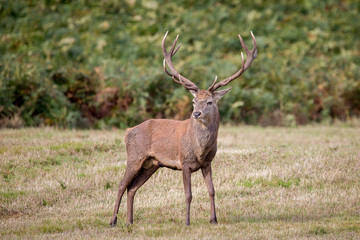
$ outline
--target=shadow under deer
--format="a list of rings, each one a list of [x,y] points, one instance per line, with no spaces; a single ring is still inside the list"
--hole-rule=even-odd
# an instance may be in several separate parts
[[[191,183],[191,174],[201,169],[210,198],[210,222],[216,225],[217,221],[215,206],[215,192],[212,180],[212,174],[211,163],[215,156],[217,151],[217,140],[220,118],[217,104],[219,99],[225,95],[231,88],[220,90],[216,89],[226,85],[237,78],[246,71],[257,55],[257,50],[255,38],[251,31],[253,48],[249,51],[240,35],[238,35],[242,46],[246,53],[246,62],[244,62],[243,52],[241,54],[242,64],[240,70],[231,76],[217,83],[217,76],[208,90],[201,90],[190,80],[181,75],[175,68],[172,62],[172,58],[180,48],[181,44],[176,47],[176,45],[179,35],[175,39],[169,52],[165,49],[165,43],[168,32],[164,36],[162,43],[162,49],[164,56],[163,65],[165,73],[171,77],[174,81],[189,90],[194,97],[193,102],[193,111],[189,119],[182,121],[163,119],[150,119],[132,128],[127,129],[125,139],[127,155],[127,167],[123,177],[120,182],[113,215],[110,225],[115,226],[117,222],[117,215],[123,194],[127,189],[127,224],[133,224],[133,204],[136,191],[161,167],[165,167],[182,172],[186,203],[186,211],[185,224],[190,225],[190,205],[192,200]]]

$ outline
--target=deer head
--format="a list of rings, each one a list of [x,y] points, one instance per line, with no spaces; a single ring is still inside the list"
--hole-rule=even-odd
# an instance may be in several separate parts
[[[165,47],[165,43],[168,33],[167,31],[162,42],[162,48],[164,56],[163,64],[164,70],[174,81],[189,90],[194,97],[193,102],[193,111],[192,116],[193,118],[202,122],[207,123],[211,122],[218,113],[218,109],[217,104],[218,100],[226,94],[232,88],[216,91],[219,87],[225,86],[240,76],[244,72],[247,70],[251,63],[257,56],[257,50],[256,41],[254,36],[252,32],[251,33],[253,45],[253,48],[250,50],[247,48],[240,34],[238,36],[240,40],[241,44],[244,49],[246,53],[247,58],[244,64],[244,57],[242,51],[241,54],[242,64],[240,70],[235,73],[231,76],[217,83],[217,75],[211,86],[206,90],[200,90],[192,81],[181,75],[175,68],[172,62],[172,58],[180,48],[181,44],[176,47],[179,35],[178,34],[176,38],[173,43],[169,52],[168,53]]]

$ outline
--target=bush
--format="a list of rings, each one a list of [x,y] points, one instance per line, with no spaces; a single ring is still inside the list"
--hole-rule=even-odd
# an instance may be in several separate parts
[[[289,1],[285,3],[274,1],[124,1],[57,1],[1,1],[0,6],[0,125],[10,127],[52,125],[62,127],[123,127],[131,126],[149,118],[170,118],[183,119],[189,116],[191,111],[191,95],[162,72],[162,53],[160,45],[164,33],[169,29],[168,46],[178,32],[183,46],[174,59],[175,67],[202,88],[207,88],[216,74],[222,79],[237,71],[241,64],[240,54],[241,46],[235,34],[241,33],[247,44],[251,45],[250,30],[254,31],[258,46],[258,57],[243,76],[231,84],[232,91],[220,101],[220,113],[224,122],[269,125],[287,125],[300,124],[327,119],[346,119],[352,116],[359,116],[360,76],[358,51],[360,43],[356,41],[360,24],[359,4],[352,1]]]

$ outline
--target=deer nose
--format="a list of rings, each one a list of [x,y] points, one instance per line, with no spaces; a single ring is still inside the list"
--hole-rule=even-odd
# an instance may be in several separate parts
[[[197,118],[201,115],[201,112],[193,112],[194,117]]]

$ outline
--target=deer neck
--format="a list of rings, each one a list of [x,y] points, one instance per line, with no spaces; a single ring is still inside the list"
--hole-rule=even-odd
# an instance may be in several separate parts
[[[210,118],[205,121],[201,121],[196,119],[192,116],[190,119],[190,137],[192,145],[193,146],[198,159],[203,159],[216,143],[217,139],[219,124],[220,116],[218,111]]]

